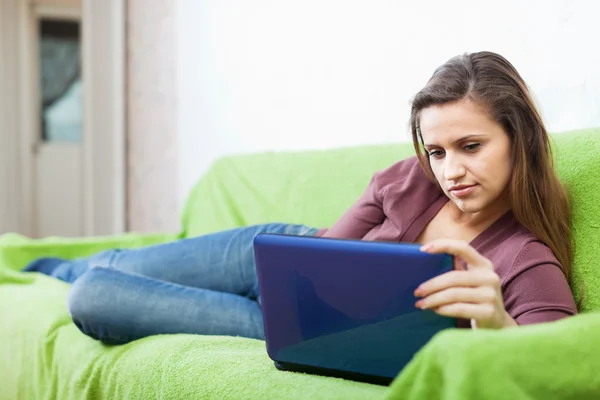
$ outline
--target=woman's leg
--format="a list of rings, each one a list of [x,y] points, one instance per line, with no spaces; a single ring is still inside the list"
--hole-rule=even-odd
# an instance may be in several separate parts
[[[306,226],[275,223],[239,228],[139,249],[110,250],[85,259],[57,263],[54,259],[50,268],[36,268],[35,262],[26,269],[39,271],[68,282],[73,282],[92,268],[97,266],[111,268],[127,273],[131,273],[171,283],[223,292],[232,293],[257,298],[257,281],[253,247],[253,238],[260,233],[272,233],[311,236],[318,230]]]
[[[258,289],[253,250],[253,238],[259,233],[273,233],[314,236],[316,229],[296,225],[280,224],[268,224],[230,230],[166,244],[137,249],[107,251],[86,259],[61,263],[47,268],[43,272],[69,282],[74,282],[68,297],[68,308],[74,322],[83,333],[107,343],[118,344],[157,334],[186,333],[194,334],[242,336],[262,339],[264,336],[260,306],[255,300],[258,295]],[[33,264],[29,270],[36,270]]]
[[[207,335],[227,335],[263,339],[264,335],[261,309],[257,302],[238,295],[184,286],[129,273],[125,273],[111,268],[94,267],[74,283],[69,294],[67,304],[69,312],[74,322],[83,333],[109,344],[121,344],[152,335],[181,333]]]

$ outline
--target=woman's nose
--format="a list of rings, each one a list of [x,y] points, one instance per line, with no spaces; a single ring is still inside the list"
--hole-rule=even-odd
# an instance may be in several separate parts
[[[460,157],[453,155],[447,153],[444,162],[444,178],[449,181],[455,181],[463,176],[464,176],[466,170],[462,161]]]

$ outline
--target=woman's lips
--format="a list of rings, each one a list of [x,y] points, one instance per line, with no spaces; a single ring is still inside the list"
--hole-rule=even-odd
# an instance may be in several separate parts
[[[450,190],[450,192],[453,196],[458,197],[465,197],[472,193],[478,185],[468,185],[470,186],[465,186],[455,189]]]

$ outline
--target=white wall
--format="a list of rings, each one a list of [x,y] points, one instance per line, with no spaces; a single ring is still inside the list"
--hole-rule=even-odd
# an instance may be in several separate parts
[[[549,129],[554,131],[600,125],[600,53],[598,28],[600,3],[593,0],[554,0],[486,2],[478,1],[323,0],[178,0],[178,57],[180,168],[180,203],[184,200],[191,186],[215,158],[225,154],[270,150],[320,148],[408,140],[407,125],[410,97],[423,86],[435,68],[454,55],[467,51],[488,50],[499,52],[513,63],[531,86],[539,101]]]

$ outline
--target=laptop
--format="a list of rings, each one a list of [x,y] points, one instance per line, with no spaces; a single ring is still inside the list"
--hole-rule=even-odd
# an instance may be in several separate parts
[[[253,239],[267,351],[278,369],[337,377],[385,385],[392,381],[419,350],[438,332],[456,326],[456,319],[437,315],[432,310],[421,310],[415,307],[414,290],[423,282],[453,269],[453,257],[447,254],[429,254],[419,251],[419,245],[398,243],[307,237],[273,234],[260,234]]]

